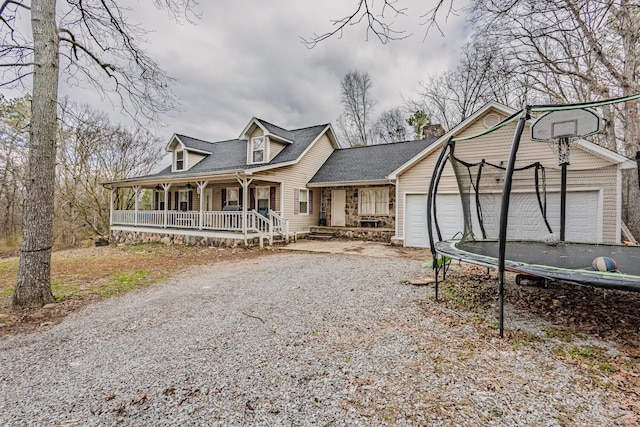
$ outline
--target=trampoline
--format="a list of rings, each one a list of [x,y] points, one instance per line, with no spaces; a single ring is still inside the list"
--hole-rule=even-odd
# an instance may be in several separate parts
[[[506,245],[505,270],[551,280],[604,288],[640,292],[640,246],[631,246],[598,244],[566,243],[550,246],[542,242],[528,241],[507,241]],[[452,240],[435,243],[437,252],[447,257],[465,262],[490,268],[498,268],[498,258],[499,242],[495,240],[473,241]],[[614,258],[619,264],[618,272],[608,272],[594,271],[591,266],[593,259],[602,256]]]
[[[528,106],[487,130],[475,135],[449,139],[442,149],[434,167],[427,199],[427,226],[436,282],[436,300],[438,296],[439,274],[445,279],[451,259],[498,270],[499,328],[500,336],[504,336],[504,272],[509,271],[530,277],[609,289],[640,292],[640,246],[597,243],[573,243],[567,237],[567,200],[568,167],[572,140],[597,133],[600,127],[598,117],[590,108],[621,102],[640,99],[638,95],[593,103]],[[473,163],[457,157],[455,152],[456,142],[486,135],[516,121],[517,125],[508,158],[491,163],[485,160]],[[437,213],[438,209],[437,196],[441,178],[448,163],[453,169],[461,202],[464,231],[454,240],[442,239]],[[553,143],[558,156],[558,168],[545,168],[539,161],[516,168],[516,159],[523,130],[533,111],[544,113],[532,126],[532,139]],[[537,223],[527,237],[512,237],[509,221],[510,201],[514,180],[522,191],[522,185],[529,185],[530,202],[527,206],[529,219]],[[551,220],[548,212],[546,183],[549,178],[560,184],[560,197],[559,218]],[[617,262],[617,271],[594,271],[594,259],[607,256]],[[503,176],[504,181],[499,198],[486,189],[498,183]]]

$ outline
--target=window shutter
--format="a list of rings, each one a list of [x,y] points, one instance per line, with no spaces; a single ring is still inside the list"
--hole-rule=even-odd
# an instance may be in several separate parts
[[[239,206],[243,206],[243,188],[240,188],[239,191],[238,199],[238,204]]]
[[[299,212],[299,189],[295,188],[294,191],[294,214],[298,214]]]
[[[188,196],[188,209],[189,211],[193,210],[193,191],[189,191]]]
[[[160,192],[156,191],[154,193],[154,210],[159,210],[159,193]]]
[[[172,202],[172,192],[170,191],[168,192],[167,193],[167,200],[165,201],[166,207],[167,205],[167,210],[171,210],[172,205],[171,200]]]
[[[221,190],[221,209],[223,209],[226,205],[226,189],[224,188],[222,189]]]
[[[179,210],[180,206],[179,205],[179,191],[175,191],[174,193],[174,197],[175,201],[174,210]]]
[[[313,192],[314,191],[310,190],[308,192],[308,213],[311,214],[313,213]]]
[[[255,189],[256,188],[252,187],[248,190],[250,190],[249,197],[249,208],[250,210],[254,210],[255,208]]]
[[[270,187],[270,201],[269,199],[270,209],[272,210],[276,210],[276,187],[272,187],[274,186]]]

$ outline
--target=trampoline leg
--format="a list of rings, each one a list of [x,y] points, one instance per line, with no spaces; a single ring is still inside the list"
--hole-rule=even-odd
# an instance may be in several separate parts
[[[504,288],[502,284],[502,276],[499,281],[500,281],[499,292],[498,291],[499,303],[499,333],[501,338],[505,337],[504,336],[504,304],[503,306],[504,300],[504,292],[503,290]]]
[[[438,273],[438,268],[436,265],[435,270],[435,301],[438,301],[438,293],[439,283],[438,279],[439,271]]]

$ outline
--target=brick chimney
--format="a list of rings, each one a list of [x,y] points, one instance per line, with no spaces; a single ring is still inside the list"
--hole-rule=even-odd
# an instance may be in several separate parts
[[[428,125],[423,126],[423,138],[426,139],[435,137],[439,137],[445,134],[445,131],[441,124],[432,124]]]

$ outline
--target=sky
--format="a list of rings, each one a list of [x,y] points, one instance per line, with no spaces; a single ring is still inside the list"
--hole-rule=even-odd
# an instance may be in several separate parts
[[[200,0],[194,11],[200,16],[192,22],[177,23],[169,18],[165,11],[155,9],[149,0],[130,0],[132,12],[129,19],[150,31],[144,48],[175,81],[173,87],[181,107],[164,118],[165,126],[150,130],[167,142],[173,133],[178,133],[210,141],[237,138],[250,119],[255,116],[289,129],[335,122],[342,109],[340,102],[340,80],[350,70],[367,71],[373,83],[372,94],[377,103],[374,115],[403,104],[403,97],[414,97],[420,81],[457,64],[460,48],[468,39],[470,31],[466,28],[463,10],[447,19],[445,10],[439,20],[444,36],[433,27],[425,38],[426,26],[420,24],[427,19],[419,17],[432,8],[437,0],[399,0],[396,5],[405,9],[406,16],[387,15],[397,30],[406,30],[407,38],[382,45],[376,38],[366,39],[366,26],[362,24],[348,27],[341,37],[335,36],[310,49],[301,42],[301,37],[312,37],[314,33],[323,33],[332,30],[331,20],[341,18],[354,11],[358,0],[325,0],[321,1],[281,0]],[[78,102],[87,103],[110,114],[114,122],[128,121],[117,106],[112,106],[90,88],[70,87],[61,82],[60,94]],[[456,8],[464,7],[464,0],[455,0]]]

